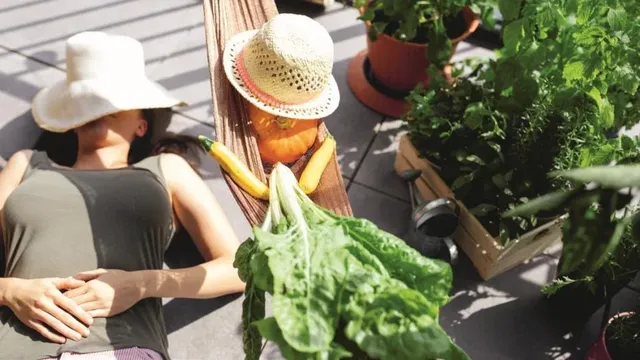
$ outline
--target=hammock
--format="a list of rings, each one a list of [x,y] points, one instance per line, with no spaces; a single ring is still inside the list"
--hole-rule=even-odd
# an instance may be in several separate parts
[[[266,183],[268,170],[263,166],[258,151],[253,131],[247,120],[249,119],[245,101],[235,90],[228,81],[224,73],[221,61],[226,39],[239,32],[258,28],[278,12],[273,0],[203,0],[204,6],[205,31],[212,92],[214,125],[216,138],[233,152],[262,180]],[[311,195],[312,201],[340,215],[352,215],[352,213],[335,153],[324,172],[317,190]],[[239,188],[229,176],[223,171],[224,178],[240,207],[251,225],[262,224],[267,207],[267,202],[254,198]],[[326,126],[323,122],[319,128],[316,144],[309,153],[290,166],[299,177],[311,154],[328,134]]]

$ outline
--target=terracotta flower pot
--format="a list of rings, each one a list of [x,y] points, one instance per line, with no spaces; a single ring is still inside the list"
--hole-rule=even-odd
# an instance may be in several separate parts
[[[597,340],[591,348],[587,354],[586,360],[613,360],[611,356],[608,351],[606,343],[606,334],[607,330],[613,321],[619,318],[624,317],[630,316],[634,314],[633,312],[624,312],[615,315],[610,319],[602,332]]]
[[[410,92],[418,83],[422,82],[428,85],[428,77],[425,71],[429,65],[426,51],[428,44],[423,44],[401,41],[381,32],[377,37],[376,41],[371,41],[367,35],[368,57],[373,75],[381,84],[390,89],[400,92]],[[466,31],[458,37],[452,40],[452,57],[455,52],[457,45],[473,33],[479,25],[479,16],[475,14],[467,7],[462,12],[467,25]],[[363,7],[360,12],[365,12]],[[367,23],[367,28],[371,25]]]

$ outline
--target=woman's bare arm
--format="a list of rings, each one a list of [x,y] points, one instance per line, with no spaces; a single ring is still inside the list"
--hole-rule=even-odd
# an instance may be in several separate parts
[[[16,153],[11,157],[2,171],[0,171],[0,247],[5,247],[2,229],[2,214],[5,203],[10,194],[15,190],[20,183],[28,166],[32,153],[30,150],[24,150]],[[6,294],[7,282],[11,281],[9,279],[0,278],[0,305],[6,305]],[[0,266],[5,266],[5,264],[0,264]]]
[[[33,152],[29,150],[24,150],[16,153],[9,159],[4,168],[0,173],[0,247],[5,247],[2,229],[2,214],[6,200],[9,196],[17,187],[20,183],[29,164]],[[0,278],[0,305],[4,305],[4,292],[6,280]],[[5,266],[4,264],[0,264],[0,266]]]
[[[143,289],[143,297],[210,298],[243,291],[245,285],[239,278],[236,270],[232,265],[239,242],[226,216],[208,187],[184,159],[176,155],[165,155],[162,159],[162,165],[171,195],[174,210],[181,224],[191,236],[206,262],[195,267],[171,270],[154,270],[142,271],[140,277]]]
[[[18,187],[27,168],[32,155],[32,150],[23,150],[16,153],[10,158],[5,167],[0,173],[0,211],[1,213],[8,196]]]

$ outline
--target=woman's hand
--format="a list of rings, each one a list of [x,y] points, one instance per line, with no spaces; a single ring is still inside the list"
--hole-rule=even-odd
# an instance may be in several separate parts
[[[136,272],[130,272],[119,270],[112,270],[99,269],[78,274],[73,277],[78,280],[87,281],[85,285],[69,291],[64,294],[92,317],[110,317],[126,311],[143,298],[143,289],[140,285],[140,275]]]
[[[5,298],[5,302],[21,322],[35,330],[51,341],[58,343],[65,343],[67,338],[78,341],[89,334],[87,326],[93,324],[93,318],[78,305],[62,294],[61,290],[76,289],[84,286],[86,282],[71,278],[24,279],[13,278],[4,280],[8,282]]]

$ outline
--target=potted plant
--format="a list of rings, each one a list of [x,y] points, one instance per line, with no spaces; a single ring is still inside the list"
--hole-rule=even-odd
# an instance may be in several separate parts
[[[520,206],[509,212],[504,216],[531,215],[548,209],[567,209],[569,216],[564,227],[562,259],[558,271],[562,278],[547,286],[547,292],[554,294],[582,282],[591,288],[594,295],[599,288],[605,287],[604,311],[601,335],[590,351],[587,360],[618,360],[635,358],[631,355],[640,354],[640,316],[636,313],[618,314],[607,322],[612,299],[618,291],[635,277],[640,269],[640,215],[637,211],[637,197],[640,184],[640,165],[636,164],[575,169],[556,174],[573,182],[576,186],[570,190],[550,193]],[[612,265],[625,270],[617,276],[598,276],[603,270]],[[588,296],[573,299],[571,306],[579,306],[581,301],[590,301]]]
[[[442,69],[448,63],[458,44],[474,32],[478,26],[481,13],[486,24],[493,24],[493,8],[490,4],[492,0],[427,0],[423,1],[405,0],[354,0],[354,6],[360,9],[361,14],[359,18],[365,22],[368,34],[367,39],[368,59],[373,76],[380,86],[395,92],[408,93],[419,83],[428,83],[428,77],[425,70],[431,63]]]
[[[612,317],[603,331],[600,336],[590,350],[587,356],[587,360],[619,360],[632,359],[636,357],[640,354],[640,314],[633,312],[623,312]]]
[[[527,200],[555,190],[567,188],[570,184],[557,179],[549,179],[546,174],[553,171],[604,164],[624,158],[637,156],[640,148],[638,138],[627,136],[610,136],[620,129],[638,123],[638,116],[633,108],[640,98],[637,92],[640,79],[636,73],[628,71],[637,60],[638,46],[627,41],[639,31],[630,19],[640,15],[640,8],[634,4],[611,6],[605,0],[586,2],[551,2],[539,0],[528,0],[512,12],[517,15],[509,21],[503,31],[504,48],[500,49],[501,56],[496,62],[467,62],[461,69],[465,74],[449,84],[437,75],[437,69],[430,68],[434,83],[429,89],[419,86],[409,96],[412,106],[405,116],[408,134],[411,144],[456,196],[478,220],[486,231],[475,231],[475,235],[465,228],[478,241],[468,246],[461,246],[477,265],[489,256],[492,267],[518,239],[561,214],[550,211],[534,216],[503,218],[499,215]],[[487,247],[478,251],[487,232],[497,239],[496,250]],[[433,175],[424,179],[432,189],[438,187]],[[529,257],[542,250],[540,246],[532,246]],[[580,15],[575,22],[567,20],[577,11]],[[522,257],[512,261],[522,261],[527,258],[521,252],[512,251]],[[514,264],[505,264],[501,270]]]
[[[558,278],[542,289],[551,299],[550,309],[570,323],[582,323],[603,305],[607,305],[606,314],[612,298],[624,287],[634,279],[640,269],[640,242],[638,217],[632,193],[640,183],[631,177],[634,173],[640,177],[640,168],[636,165],[620,165],[615,167],[598,167],[572,170],[560,173],[562,178],[572,180],[571,189],[552,193],[531,201],[508,212],[506,216],[529,216],[544,211],[565,212],[569,214],[563,230],[563,249],[557,272]],[[626,176],[612,182],[610,177]],[[639,161],[637,157],[629,160]]]

